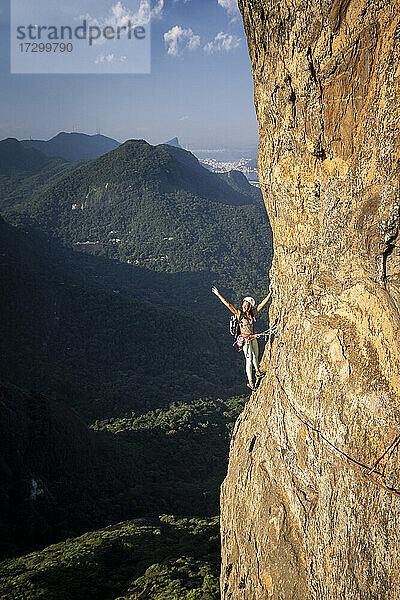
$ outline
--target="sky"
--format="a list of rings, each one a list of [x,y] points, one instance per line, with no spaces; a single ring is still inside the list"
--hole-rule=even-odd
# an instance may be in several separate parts
[[[0,0],[0,63],[2,92],[0,96],[0,139],[7,137],[42,139],[49,139],[60,131],[80,131],[94,135],[99,128],[101,133],[121,141],[132,138],[145,139],[153,145],[177,136],[183,146],[194,151],[206,150],[255,149],[257,144],[257,127],[253,99],[253,86],[246,40],[236,0],[152,0],[151,39],[151,73],[145,74],[10,74],[10,2],[22,3],[27,0]],[[108,10],[121,13],[128,10],[130,0],[103,0],[108,6]],[[35,0],[36,6],[41,2],[55,2],[60,0]]]

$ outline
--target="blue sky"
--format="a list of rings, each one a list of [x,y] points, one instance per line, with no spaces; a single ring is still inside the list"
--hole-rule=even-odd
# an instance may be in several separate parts
[[[255,147],[257,143],[257,128],[253,100],[253,86],[243,24],[235,0],[153,0],[155,15],[152,20],[151,41],[151,74],[66,75],[62,74],[42,75],[10,74],[9,23],[10,1],[0,0],[0,26],[1,30],[0,59],[2,90],[0,97],[0,138],[8,137],[48,139],[60,131],[70,131],[74,128],[87,133],[95,133],[97,128],[104,134],[122,141],[131,138],[143,138],[152,143],[159,143],[177,135],[184,146],[194,150],[206,149]],[[119,0],[121,8],[129,7],[129,0]],[[109,7],[117,5],[118,0],[109,0]]]

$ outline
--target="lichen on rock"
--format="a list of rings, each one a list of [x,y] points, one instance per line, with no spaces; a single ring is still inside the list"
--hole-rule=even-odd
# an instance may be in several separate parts
[[[400,54],[400,4],[398,0],[238,0],[247,35],[255,88],[255,103],[259,124],[259,172],[261,185],[274,236],[274,258],[271,277],[275,291],[269,319],[280,326],[279,335],[265,350],[262,366],[268,373],[237,422],[231,444],[228,473],[221,490],[222,571],[221,590],[223,600],[286,600],[399,599],[400,499],[339,460],[311,438],[307,428],[290,408],[277,384],[274,368],[281,343],[276,370],[282,389],[302,420],[323,434],[330,443],[362,465],[372,465],[396,437],[400,420]],[[397,446],[382,459],[376,479],[388,488],[400,489],[399,450]]]

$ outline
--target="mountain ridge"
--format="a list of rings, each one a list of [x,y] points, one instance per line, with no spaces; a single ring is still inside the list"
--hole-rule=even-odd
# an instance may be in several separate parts
[[[30,198],[33,194],[64,174],[80,165],[80,162],[70,162],[60,158],[48,157],[39,150],[25,146],[15,138],[6,138],[0,142],[0,210],[3,210],[15,204],[22,203]]]
[[[42,169],[49,161],[48,157],[42,152],[33,148],[26,148],[15,138],[6,138],[0,141],[0,174],[3,175],[9,176],[20,172],[28,174],[32,174],[37,171]]]
[[[86,160],[90,160],[110,151],[121,145],[118,141],[103,135],[99,134],[90,135],[76,132],[60,132],[48,140],[21,140],[21,144],[26,148],[39,150],[48,157],[59,157],[69,161]]]

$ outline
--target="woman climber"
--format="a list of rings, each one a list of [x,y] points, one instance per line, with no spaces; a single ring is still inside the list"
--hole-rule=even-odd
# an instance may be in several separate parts
[[[244,342],[242,347],[246,360],[246,371],[248,379],[248,386],[253,392],[257,387],[258,383],[265,374],[265,372],[260,370],[259,366],[258,357],[259,351],[257,338],[255,337],[254,328],[255,315],[262,310],[269,300],[272,294],[272,289],[267,296],[257,307],[254,298],[248,296],[243,299],[241,309],[236,308],[222,297],[215,285],[211,290],[231,312],[237,317],[240,331],[240,335]],[[255,369],[256,380],[254,386],[252,371],[253,365]]]

